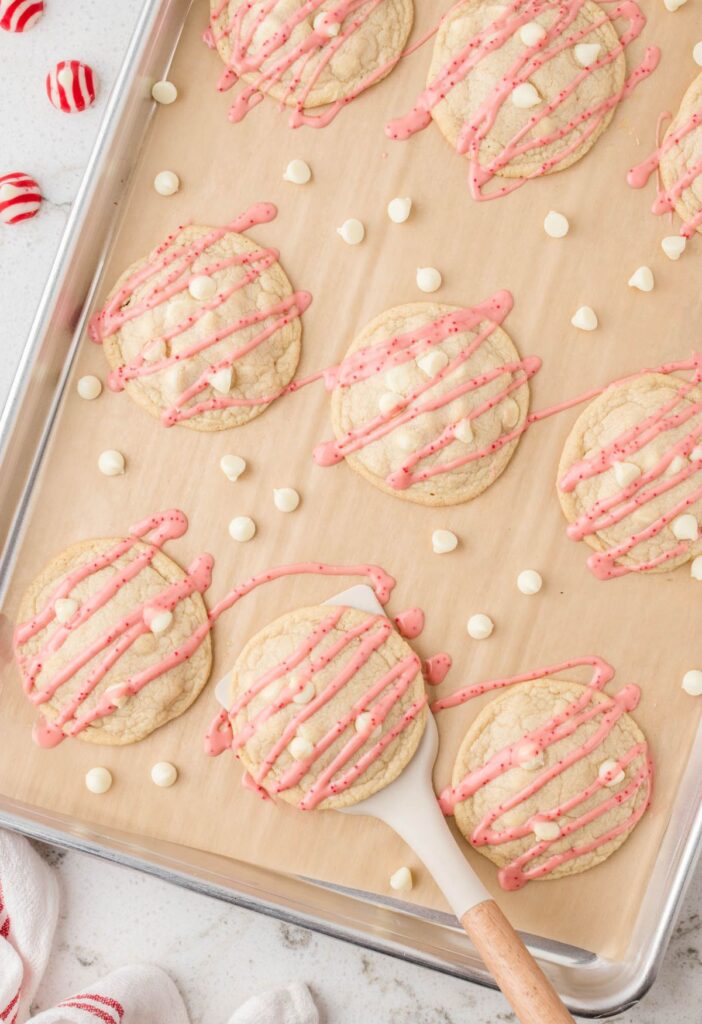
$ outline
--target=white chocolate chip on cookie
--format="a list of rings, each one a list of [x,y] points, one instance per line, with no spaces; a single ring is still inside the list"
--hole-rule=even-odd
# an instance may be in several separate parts
[[[538,105],[543,101],[536,87],[530,82],[519,83],[512,91],[511,96],[513,105],[520,109],[528,109]]]

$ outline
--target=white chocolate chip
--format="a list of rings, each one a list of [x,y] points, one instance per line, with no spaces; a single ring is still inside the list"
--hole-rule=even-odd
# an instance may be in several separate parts
[[[162,610],[155,613],[150,619],[148,624],[149,628],[154,635],[159,635],[167,631],[170,627],[173,621],[173,613],[168,610]]]
[[[230,481],[235,482],[242,475],[246,468],[247,464],[243,458],[237,455],[229,454],[224,454],[220,460],[220,468],[225,475]]]
[[[519,419],[520,412],[518,404],[513,398],[507,396],[499,405],[499,411],[502,424],[506,429],[511,429],[516,425]]]
[[[435,376],[449,364],[449,356],[442,349],[433,349],[416,359],[417,364],[424,374],[432,379]]]
[[[639,478],[642,472],[640,468],[635,464],[623,461],[619,461],[614,463],[613,469],[616,482],[620,487],[625,488]]]
[[[233,372],[232,367],[224,367],[209,376],[209,385],[216,391],[221,394],[228,394],[232,386]]]
[[[687,461],[682,455],[676,455],[671,461],[666,471],[666,475],[674,475],[680,472],[685,466]]]
[[[191,279],[188,285],[188,291],[193,298],[200,301],[209,301],[217,294],[217,286],[216,282],[212,277],[205,275],[197,275]]]
[[[410,197],[395,197],[388,203],[387,210],[388,217],[393,223],[400,224],[405,222],[409,218],[412,206],[412,201]]]
[[[682,541],[687,540],[693,541],[697,539],[699,534],[699,529],[697,521],[694,515],[687,513],[675,518],[671,524],[672,532],[677,539]]]
[[[580,43],[575,45],[574,50],[575,60],[584,68],[589,68],[596,62],[602,49],[601,44],[597,43]]]
[[[682,681],[682,687],[685,692],[692,696],[702,696],[702,670],[689,670],[684,675]]]
[[[518,84],[512,91],[511,96],[513,105],[520,109],[529,109],[541,103],[541,97],[538,91],[532,83],[528,82]]]
[[[677,11],[681,7],[688,1],[686,0],[664,0],[664,5],[668,11],[673,12]]]
[[[283,175],[283,179],[288,182],[298,185],[304,185],[310,181],[312,174],[310,166],[303,159],[293,159],[287,165]]]
[[[608,759],[599,766],[598,773],[599,778],[604,781],[606,787],[613,787],[618,785],[625,779],[625,773],[616,761]]]
[[[354,723],[355,729],[358,733],[362,733],[368,729],[371,724],[372,716],[370,712],[362,712],[357,715]]]
[[[124,693],[121,689],[121,685],[117,684],[107,688],[104,692],[104,696],[117,708],[121,708],[127,704],[130,694]]]
[[[532,830],[536,838],[541,841],[553,841],[559,838],[560,834],[560,827],[556,822],[548,821],[544,821],[536,820],[532,826]]]
[[[307,739],[301,736],[295,736],[289,744],[288,749],[292,757],[296,760],[301,760],[310,756],[313,752],[313,746]]]
[[[85,375],[78,380],[76,387],[78,395],[83,399],[90,401],[95,399],[101,394],[102,388],[101,380],[93,375]]]
[[[79,605],[78,601],[72,598],[58,598],[54,604],[54,611],[56,619],[59,623],[64,624],[70,620],[78,609]]]
[[[456,534],[449,530],[445,529],[435,529],[432,534],[432,549],[434,553],[439,554],[449,553],[456,549],[458,542]]]
[[[384,378],[385,382],[390,390],[398,393],[402,393],[411,386],[412,378],[412,372],[408,363],[404,363],[392,367],[384,373]]]
[[[85,776],[85,784],[88,790],[92,793],[100,795],[104,794],[111,788],[113,779],[109,769],[102,767],[95,767],[88,770]]]
[[[517,578],[517,587],[522,594],[530,596],[537,594],[542,589],[543,583],[541,575],[535,570],[529,569],[521,571]]]
[[[470,444],[474,438],[474,434],[471,419],[465,418],[454,425],[453,430],[455,438],[465,444]]]
[[[151,770],[151,778],[154,784],[160,787],[165,788],[171,787],[177,780],[178,776],[178,772],[175,766],[169,762],[159,762],[154,764]]]
[[[425,293],[432,293],[438,290],[442,284],[442,276],[438,269],[434,267],[417,268],[416,275],[416,282],[419,289]]]
[[[167,80],[162,80],[154,83],[151,92],[152,98],[158,103],[164,105],[169,105],[177,99],[178,93],[176,86],[171,82]]]
[[[571,320],[571,324],[577,328],[584,331],[594,331],[598,326],[599,321],[596,314],[592,308],[588,306],[581,306],[574,315]]]
[[[640,266],[630,278],[628,282],[629,286],[634,288],[643,292],[649,292],[653,290],[655,282],[652,270],[647,266]]]
[[[413,451],[416,446],[416,441],[411,431],[407,429],[399,429],[394,432],[392,436],[396,444],[402,451],[409,452]]]
[[[694,62],[699,66],[702,66],[702,40],[701,42],[696,43],[693,49],[692,54]]]
[[[516,760],[523,769],[530,771],[534,771],[543,766],[545,762],[545,758],[543,752],[535,742],[527,740],[521,743],[515,751]]]
[[[566,216],[556,211],[549,211],[544,220],[544,230],[547,235],[552,238],[557,239],[563,238],[568,234],[570,225]]]
[[[117,450],[105,450],[100,455],[98,459],[98,468],[100,472],[107,476],[115,476],[124,474],[125,470],[125,460],[123,455]]]
[[[691,566],[690,573],[692,578],[698,581],[702,581],[702,556],[698,556],[692,561]]]
[[[159,361],[165,357],[167,353],[166,344],[164,339],[157,339],[148,343],[142,351],[142,355],[145,361],[151,363]]]
[[[702,461],[702,445],[698,445],[691,452],[689,457],[691,461]]]
[[[335,36],[339,34],[341,27],[340,22],[330,19],[327,12],[321,11],[314,17],[313,24],[314,31],[330,36]]]
[[[393,890],[401,892],[410,892],[413,886],[413,880],[411,871],[408,867],[404,866],[394,872],[390,877],[390,886]]]
[[[300,495],[294,488],[288,487],[282,488],[274,488],[273,495],[275,507],[280,511],[285,512],[292,512],[296,510],[300,503]]]
[[[545,29],[535,21],[525,23],[520,29],[519,32],[520,39],[523,44],[528,47],[536,46],[546,37],[547,33]]]
[[[239,516],[232,519],[229,524],[229,533],[232,538],[239,542],[246,542],[252,539],[256,532],[256,525],[252,518],[245,516]]]
[[[363,224],[359,219],[352,218],[346,220],[336,231],[344,241],[350,245],[356,245],[362,242],[365,236],[365,229]]]
[[[315,685],[311,682],[308,682],[302,690],[294,695],[292,699],[295,704],[302,705],[308,704],[312,700],[316,693]]]
[[[382,415],[389,415],[399,408],[403,404],[404,400],[403,396],[393,392],[386,392],[380,395],[378,402],[378,406]]]
[[[467,631],[470,637],[477,640],[482,640],[488,638],[492,633],[494,629],[494,624],[490,617],[481,613],[472,615],[468,620],[467,625]]]
[[[661,247],[665,255],[672,261],[677,261],[686,249],[687,239],[679,235],[671,235],[663,238],[661,242]]]
[[[180,180],[177,174],[171,171],[162,171],[157,174],[154,180],[154,187],[157,193],[163,196],[170,196],[178,192],[180,187]]]

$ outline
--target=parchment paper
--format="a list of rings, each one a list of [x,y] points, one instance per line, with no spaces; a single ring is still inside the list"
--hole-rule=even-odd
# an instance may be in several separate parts
[[[702,708],[679,688],[681,675],[700,663],[699,624],[700,590],[687,571],[601,583],[584,566],[589,549],[568,540],[555,492],[556,465],[576,410],[537,426],[527,434],[502,479],[472,503],[443,510],[418,507],[382,494],[344,465],[320,470],[310,458],[314,442],[330,436],[329,400],[320,386],[282,400],[246,427],[213,435],[163,427],[127,397],[106,392],[95,402],[80,401],[70,386],[39,482],[5,614],[12,623],[21,591],[54,553],[83,537],[118,535],[149,512],[177,505],[191,520],[188,534],[165,549],[183,565],[202,550],[217,557],[210,604],[237,582],[273,564],[307,559],[379,562],[398,578],[389,614],[416,603],[426,609],[426,630],[415,645],[422,656],[448,649],[455,664],[439,693],[497,675],[513,674],[575,656],[598,653],[617,667],[616,685],[637,682],[644,692],[636,717],[651,741],[657,771],[653,806],[631,839],[604,865],[568,880],[536,883],[513,895],[500,892],[492,864],[466,847],[467,856],[517,927],[616,958],[626,946]],[[662,46],[662,67],[619,110],[610,128],[584,160],[566,171],[532,183],[505,200],[477,205],[466,194],[466,167],[433,126],[406,144],[386,141],[382,124],[410,108],[427,72],[429,47],[402,63],[387,80],[352,104],[328,129],[291,131],[273,102],[262,103],[241,126],[227,123],[228,98],[214,91],[222,63],[200,41],[208,4],[195,3],[170,75],[180,89],[177,103],[158,110],[99,294],[102,299],[118,274],[185,220],[221,224],[256,200],[273,200],[280,208],[278,220],[251,233],[261,244],[277,246],[294,286],[314,293],[303,331],[302,373],[339,360],[365,322],[387,307],[421,298],[413,281],[417,266],[438,265],[445,278],[438,300],[471,305],[504,287],[513,291],[516,306],[504,325],[523,355],[536,352],[545,362],[532,385],[533,408],[541,408],[638,368],[686,356],[699,341],[702,238],[674,265],[660,253],[660,240],[672,227],[649,214],[653,194],[627,188],[624,172],[652,149],[658,111],[675,108],[697,69],[690,55],[694,24],[692,5],[671,16],[659,3],[648,6],[644,41]],[[444,909],[442,898],[410,852],[384,826],[327,812],[308,814],[262,802],[240,785],[241,769],[231,756],[209,759],[202,753],[205,728],[218,707],[213,688],[251,634],[278,615],[304,604],[324,601],[353,581],[308,578],[283,580],[260,590],[219,621],[214,634],[215,662],[210,685],[187,713],[137,745],[111,749],[69,740],[53,751],[39,750],[29,738],[34,712],[21,693],[17,669],[5,663],[0,701],[0,789],[5,795],[97,825],[103,824],[346,885],[386,893],[390,873],[405,862],[413,867],[417,883],[410,900]],[[462,736],[483,702],[440,714],[441,748],[435,782],[445,785]],[[83,774],[96,763],[110,767],[116,781],[109,795],[95,798],[84,789]],[[114,446],[127,456],[126,476],[106,479],[95,468],[98,453]],[[241,546],[229,538],[226,525],[235,514],[251,514],[259,524],[255,541]],[[469,640],[464,623],[476,610],[492,614],[497,629],[486,643]],[[73,375],[107,373],[103,353],[86,338]],[[313,182],[302,188],[283,182],[282,171],[291,157],[304,157],[313,169]],[[570,217],[572,233],[562,242],[546,238],[541,224],[549,208]],[[149,782],[151,765],[166,758],[179,766],[180,781],[168,791]],[[570,327],[571,314],[584,302],[596,308],[602,327],[591,335]],[[544,591],[529,599],[516,591],[516,575],[527,566],[544,574]],[[401,227],[388,222],[385,205],[395,194],[413,197],[412,217]],[[250,467],[236,485],[226,480],[217,463],[226,452],[243,454]],[[272,488],[298,487],[303,503],[292,516],[274,510]],[[439,558],[431,552],[431,531],[452,528],[461,540],[458,551]],[[350,215],[365,221],[364,244],[348,248],[334,231]],[[645,295],[627,287],[628,276],[644,262],[656,271],[655,292]],[[176,169],[183,186],[176,196],[162,199],[151,186],[162,169]],[[448,6],[419,0],[416,33]]]

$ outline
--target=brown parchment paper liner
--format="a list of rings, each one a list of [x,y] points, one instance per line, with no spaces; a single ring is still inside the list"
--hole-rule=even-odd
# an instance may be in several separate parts
[[[472,503],[443,510],[424,508],[383,495],[344,465],[320,470],[310,458],[314,443],[331,435],[328,397],[320,386],[283,399],[246,427],[216,434],[164,428],[125,395],[106,392],[95,402],[80,401],[72,383],[44,465],[5,612],[11,623],[23,589],[51,556],[80,538],[117,535],[149,512],[177,505],[189,515],[190,531],[165,550],[183,565],[202,550],[217,558],[209,605],[237,582],[274,564],[308,559],[379,562],[399,580],[388,611],[419,603],[426,611],[426,630],[414,646],[424,657],[443,649],[452,652],[455,666],[438,692],[586,654],[600,654],[617,667],[616,685],[638,682],[644,695],[635,716],[651,742],[657,770],[653,806],[630,840],[603,866],[563,881],[534,883],[515,895],[500,892],[492,865],[465,846],[467,856],[517,927],[614,957],[624,951],[702,708],[679,689],[682,673],[699,662],[700,587],[686,571],[600,583],[586,569],[587,546],[568,541],[554,488],[558,457],[577,410],[532,428],[498,483]],[[535,409],[644,366],[687,356],[699,340],[702,239],[696,239],[678,264],[667,262],[659,241],[672,227],[648,214],[653,192],[635,193],[625,183],[625,170],[651,150],[658,111],[676,106],[696,70],[690,55],[693,10],[669,14],[658,4],[646,5],[649,23],[642,40],[662,47],[662,67],[619,110],[610,128],[584,160],[565,172],[532,183],[505,200],[477,205],[466,194],[466,166],[433,127],[405,144],[385,140],[384,121],[409,109],[422,85],[431,54],[427,47],[397,68],[387,80],[349,106],[328,129],[291,131],[273,102],[264,102],[238,127],[226,122],[228,99],[214,90],[223,65],[200,41],[208,4],[195,3],[169,76],[179,87],[178,103],[158,110],[99,294],[102,299],[118,274],[184,220],[220,224],[259,199],[278,203],[279,219],[251,233],[256,241],[281,248],[281,262],[296,288],[310,289],[315,299],[304,319],[302,373],[337,361],[364,323],[387,307],[419,299],[413,276],[418,265],[437,265],[445,277],[438,301],[471,305],[506,287],[516,299],[505,326],[523,355],[536,352],[545,362],[531,387]],[[306,577],[268,584],[221,619],[214,632],[215,663],[210,684],[189,712],[134,746],[108,749],[69,740],[53,751],[41,751],[29,738],[34,712],[21,693],[17,669],[5,662],[0,700],[0,789],[10,797],[81,819],[349,886],[386,893],[390,873],[405,862],[416,870],[411,901],[444,909],[440,895],[414,857],[388,829],[369,820],[268,805],[240,786],[242,770],[232,756],[209,759],[203,753],[204,730],[217,708],[213,688],[252,633],[285,611],[331,597],[353,581]],[[437,716],[442,740],[435,782],[445,784],[465,729],[483,704],[480,700]],[[96,469],[97,455],[108,446],[125,452],[128,468],[124,477],[104,478]],[[84,789],[83,773],[97,763],[111,768],[116,784],[104,798]],[[239,546],[228,537],[227,523],[235,514],[251,514],[259,524],[255,541]],[[489,612],[497,626],[490,640],[477,644],[465,634],[466,618],[475,611]],[[103,353],[86,338],[73,375],[107,373]],[[179,765],[179,783],[160,791],[148,781],[152,763],[166,758]],[[562,242],[546,238],[541,224],[549,208],[569,215],[572,233]],[[309,160],[314,180],[301,188],[282,181],[282,170],[293,156]],[[363,245],[348,248],[334,231],[350,215],[362,219],[368,231]],[[516,590],[516,574],[529,566],[541,571],[546,582],[540,595],[527,599]],[[598,311],[601,329],[586,335],[569,326],[573,311],[586,302]],[[412,218],[401,227],[388,222],[385,205],[395,194],[413,197]],[[431,531],[449,527],[462,539],[456,552],[439,558],[431,552]],[[627,287],[628,276],[643,262],[655,268],[656,290],[646,296]],[[183,182],[179,194],[164,200],[151,187],[156,172],[174,168]],[[303,503],[293,516],[274,510],[272,488],[298,487]],[[244,455],[250,467],[236,485],[227,481],[217,463],[228,452]],[[416,33],[447,7],[420,0]],[[643,53],[640,39],[628,66]]]

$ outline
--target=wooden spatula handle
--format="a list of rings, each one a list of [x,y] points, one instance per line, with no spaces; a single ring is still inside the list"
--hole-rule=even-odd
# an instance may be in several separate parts
[[[503,993],[511,1005],[521,1024],[574,1024],[573,1018],[561,1001],[547,978],[530,954],[494,900],[486,900],[467,911],[461,918],[461,923]]]

